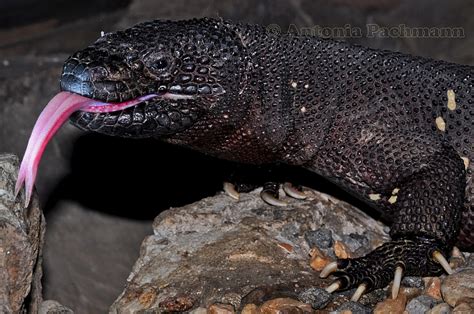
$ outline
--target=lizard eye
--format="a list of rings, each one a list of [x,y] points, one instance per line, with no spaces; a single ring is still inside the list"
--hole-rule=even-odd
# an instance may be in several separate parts
[[[168,64],[168,61],[164,58],[160,58],[162,59],[158,59],[153,66],[154,69],[157,70],[161,70],[167,68]]]
[[[171,64],[170,58],[165,54],[159,53],[150,53],[144,57],[144,63],[151,75],[161,75],[165,74],[168,69],[170,68]]]

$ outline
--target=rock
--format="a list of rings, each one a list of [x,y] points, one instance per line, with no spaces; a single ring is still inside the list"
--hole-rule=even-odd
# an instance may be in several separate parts
[[[258,312],[260,314],[275,314],[292,313],[296,314],[301,313],[313,313],[311,306],[296,300],[288,298],[276,298],[278,299],[269,300],[259,307]]]
[[[425,284],[425,294],[430,296],[438,300],[442,300],[441,291],[441,281],[439,277],[426,277],[424,278]]]
[[[472,298],[462,298],[464,299],[460,299],[458,303],[454,309],[453,312],[454,313],[464,314],[469,313],[474,313],[474,299]]]
[[[427,314],[450,314],[452,311],[451,307],[446,303],[440,303],[427,312]]]
[[[44,218],[40,209],[36,193],[34,193],[33,198],[28,208],[24,208],[23,192],[15,200],[14,189],[18,167],[18,157],[8,154],[1,154],[0,159],[0,310],[5,313],[26,311],[34,313],[38,312],[42,300],[41,281],[42,272],[41,267],[41,260],[45,226]]]
[[[350,234],[348,235],[344,235],[342,238],[342,242],[346,245],[350,252],[354,252],[358,251],[361,247],[368,245],[368,243],[367,239],[364,235],[354,234]]]
[[[190,310],[194,305],[194,301],[191,297],[187,296],[179,296],[175,297],[168,297],[164,300],[159,303],[159,310],[162,312],[184,312]],[[144,303],[140,302],[141,305],[146,308],[150,308],[153,304],[155,300],[155,297],[153,297],[153,301]]]
[[[214,304],[210,306],[209,306],[207,314],[231,314],[235,313],[233,306],[228,304]]]
[[[195,309],[191,311],[190,310],[190,314],[207,314],[207,311],[209,311],[205,308],[200,307]]]
[[[369,314],[372,312],[371,309],[357,302],[350,301],[342,304],[334,311],[337,313],[345,313],[349,312],[350,313],[365,314]]]
[[[320,309],[324,308],[328,304],[332,297],[332,294],[328,293],[325,289],[317,288],[310,288],[306,290],[305,290],[298,295],[298,300],[304,303],[309,304],[311,305],[313,309]]]
[[[432,297],[427,295],[422,295],[413,299],[408,303],[406,307],[406,312],[407,310],[409,314],[413,314],[424,313],[428,311],[433,308],[436,304],[440,303],[439,301]]]
[[[403,278],[401,284],[402,286],[414,288],[423,289],[425,288],[425,284],[422,277],[408,276],[407,276]]]
[[[246,304],[242,310],[241,314],[258,314],[258,307],[254,304]]]
[[[38,313],[41,314],[73,314],[74,312],[70,309],[60,304],[59,302],[51,300],[49,300],[42,302],[42,303]]]
[[[377,289],[362,295],[362,296],[358,302],[362,304],[371,308],[374,308],[377,304],[386,300],[387,298],[387,290],[385,289]],[[353,292],[352,290],[349,295],[352,296]]]
[[[310,265],[313,269],[317,271],[321,271],[329,262],[330,264],[331,259],[327,257],[325,253],[320,250],[316,247],[313,247],[310,251],[310,256],[311,258]]]
[[[334,252],[336,256],[337,257],[341,259],[346,259],[352,257],[350,251],[344,243],[336,240],[333,246]]]
[[[381,302],[377,304],[374,310],[374,314],[393,313],[403,313],[403,310],[404,312],[407,301],[407,297],[404,293],[400,291],[396,299],[388,298]]]
[[[220,194],[180,208],[175,208],[162,212],[153,223],[154,234],[145,239],[141,248],[141,254],[127,281],[126,288],[110,308],[111,313],[125,313],[163,309],[160,305],[164,300],[178,296],[189,298],[193,303],[190,310],[218,303],[232,304],[237,312],[247,304],[261,305],[267,300],[282,298],[296,298],[311,287],[327,285],[310,266],[309,249],[305,236],[308,230],[317,230],[323,226],[339,237],[351,234],[365,235],[369,244],[361,254],[367,253],[387,239],[382,225],[348,204],[322,193],[308,190],[306,200],[287,199],[289,205],[284,208],[266,205],[259,197],[260,189],[249,193],[242,193],[239,202],[232,201],[226,194]],[[159,293],[147,303],[137,302],[137,298],[150,289]]]
[[[304,236],[310,248],[317,247],[323,249],[327,249],[333,246],[333,241],[332,234],[331,230],[324,228],[319,228],[321,229],[307,231]]]
[[[461,270],[446,277],[442,282],[441,286],[441,290],[443,298],[449,305],[453,307],[457,305],[457,301],[462,298],[474,298],[474,269],[470,268],[466,268]]]
[[[423,292],[424,291],[418,288],[407,287],[401,286],[400,289],[407,297],[407,299],[408,301],[422,294]],[[392,285],[391,283],[390,288],[391,290]]]

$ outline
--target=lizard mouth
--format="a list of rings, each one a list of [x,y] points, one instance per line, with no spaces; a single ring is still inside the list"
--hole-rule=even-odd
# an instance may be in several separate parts
[[[178,99],[187,98],[187,96],[167,93],[159,94],[150,94],[126,101],[120,102],[105,102],[85,97],[78,94],[66,91],[62,91],[52,98],[43,110],[36,122],[30,137],[28,143],[19,171],[15,189],[16,196],[25,184],[26,195],[25,193],[26,207],[31,197],[39,163],[47,144],[57,131],[74,112],[81,111],[96,113],[104,113],[120,111],[130,107],[135,106],[143,102],[156,97],[174,99]]]

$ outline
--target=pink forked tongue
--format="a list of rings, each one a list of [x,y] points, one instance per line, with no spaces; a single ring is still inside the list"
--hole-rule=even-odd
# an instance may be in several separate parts
[[[49,102],[40,115],[34,127],[27,146],[19,171],[15,189],[15,194],[17,196],[24,183],[26,192],[25,199],[26,202],[25,207],[27,207],[30,201],[40,159],[48,142],[57,131],[73,112],[80,110],[90,112],[110,112],[122,110],[135,105],[146,100],[158,96],[153,94],[137,98],[132,100],[119,103],[107,103],[101,102],[68,92],[60,92],[53,98]]]

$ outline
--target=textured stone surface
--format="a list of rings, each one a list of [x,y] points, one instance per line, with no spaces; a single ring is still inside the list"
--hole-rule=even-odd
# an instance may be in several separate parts
[[[424,313],[428,311],[434,307],[434,306],[440,302],[440,301],[430,296],[426,295],[422,295],[413,299],[408,303],[406,307],[406,312],[407,310],[409,314],[413,314]]]
[[[182,297],[192,303],[192,308],[203,307],[216,303],[231,304],[237,310],[250,303],[261,305],[265,300],[289,297],[297,300],[298,294],[310,288],[327,285],[328,281],[319,279],[318,274],[310,268],[309,247],[304,236],[307,231],[316,230],[322,226],[331,230],[334,240],[339,240],[345,235],[356,234],[365,236],[369,245],[364,249],[368,251],[386,239],[383,229],[383,225],[347,204],[321,193],[308,191],[308,199],[304,201],[288,200],[289,206],[282,208],[267,205],[260,199],[258,190],[248,194],[242,194],[238,203],[223,194],[189,205],[164,212],[157,217],[154,223],[154,235],[147,237],[142,245],[141,255],[128,279],[126,288],[110,309],[112,313],[129,313],[142,310],[158,310],[165,300],[169,303]]]
[[[349,313],[368,314],[372,312],[370,308],[356,302],[351,301],[343,304],[336,309],[336,313],[342,313],[344,314]]]
[[[15,199],[14,190],[17,172],[18,160],[17,156],[6,154],[0,154],[0,312],[5,313],[18,312],[22,310],[36,312],[42,300],[41,293],[41,255],[45,225],[44,218],[39,206],[36,194],[28,208],[24,208],[22,198]]]
[[[326,307],[326,306],[330,301],[332,297],[333,296],[324,289],[318,288],[310,288],[306,290],[305,290],[299,294],[298,299],[302,302],[311,305],[313,309],[322,309]]]
[[[407,302],[407,296],[402,292],[400,292],[396,299],[388,298],[381,302],[377,304],[374,310],[374,314],[393,313],[403,313],[404,310]]]
[[[413,288],[424,289],[425,285],[422,277],[418,277],[409,276],[402,278],[402,285],[404,286]]]
[[[464,298],[458,301],[459,304],[457,304],[453,311],[453,313],[465,314],[468,313],[474,313],[474,299],[472,298]]]
[[[446,277],[442,282],[441,286],[441,290],[443,298],[447,303],[453,307],[457,305],[458,300],[465,298],[474,298],[474,268],[467,268]]]
[[[70,309],[60,304],[59,302],[51,300],[49,300],[42,302],[42,303],[38,313],[41,314],[73,314],[74,312]]]
[[[428,310],[428,314],[450,314],[452,311],[451,307],[446,303],[440,303],[432,308],[429,312]]]

